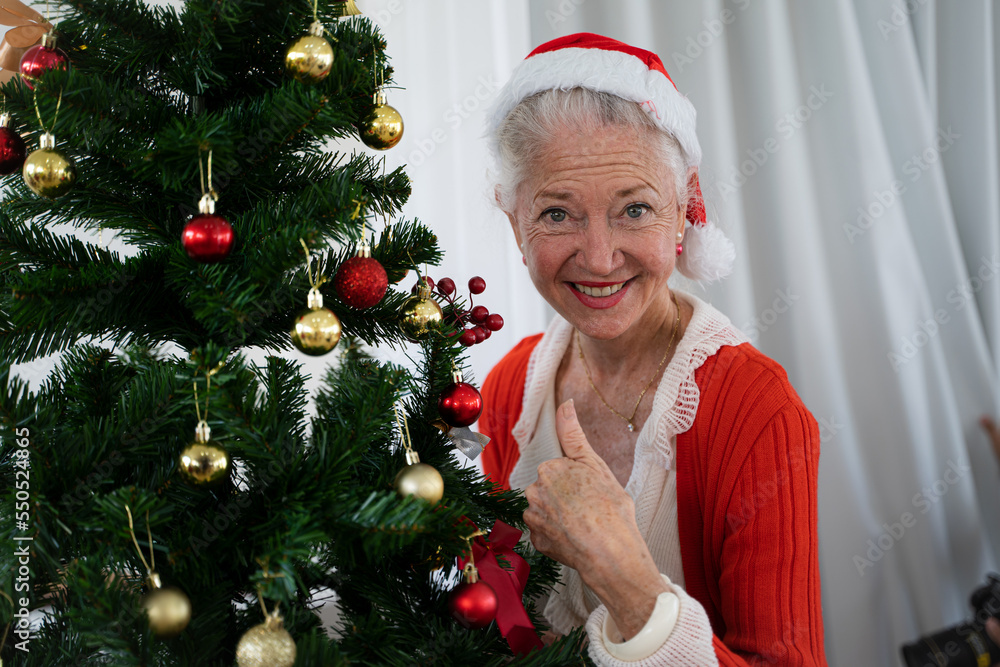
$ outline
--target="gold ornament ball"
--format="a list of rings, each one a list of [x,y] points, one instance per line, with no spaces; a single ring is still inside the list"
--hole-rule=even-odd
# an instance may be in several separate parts
[[[309,355],[317,356],[330,352],[337,344],[341,335],[341,325],[337,316],[331,310],[324,308],[305,310],[297,317],[290,332],[292,341],[296,348]]]
[[[417,342],[429,335],[430,331],[439,327],[443,319],[443,313],[439,304],[431,297],[425,297],[418,294],[409,298],[402,306],[400,310],[400,327],[406,337],[413,342]]]
[[[241,667],[290,667],[294,664],[296,657],[296,645],[290,634],[279,625],[275,627],[262,623],[248,630],[241,638],[237,646],[236,653],[237,664]]]
[[[405,467],[397,474],[394,484],[395,489],[399,495],[404,497],[414,495],[433,504],[437,503],[443,498],[444,484],[441,475],[434,467],[424,463],[415,463]]]
[[[328,76],[331,71],[334,58],[334,51],[329,42],[321,36],[311,34],[307,34],[295,40],[289,47],[285,56],[285,68],[296,80],[311,85],[318,83]]]
[[[388,150],[397,144],[403,136],[404,126],[402,117],[394,107],[384,103],[379,103],[375,107],[372,117],[362,125],[360,135],[362,140],[367,146],[379,150]]]
[[[75,166],[72,160],[61,152],[52,148],[43,148],[34,151],[28,156],[23,165],[22,173],[25,183],[35,194],[48,198],[56,198],[68,192],[72,187],[76,178]]]
[[[186,628],[191,618],[191,605],[187,596],[177,588],[171,587],[155,588],[143,598],[142,605],[147,613],[150,627],[158,638],[171,638],[177,636]]]
[[[198,486],[215,484],[221,481],[228,475],[229,465],[229,458],[227,452],[215,442],[210,441],[205,443],[192,443],[183,450],[179,457],[179,470],[184,479],[190,483]]]

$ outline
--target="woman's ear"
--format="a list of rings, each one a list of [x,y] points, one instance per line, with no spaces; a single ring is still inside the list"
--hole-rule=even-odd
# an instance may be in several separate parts
[[[521,232],[515,216],[511,213],[505,212],[512,230],[514,234],[516,242],[523,255],[523,240],[521,236]]]
[[[698,168],[693,166],[688,169],[687,175],[686,194],[685,200],[680,208],[680,215],[679,226],[677,232],[679,234],[683,233],[688,211],[692,202],[692,193],[696,191],[699,187],[698,178]]]

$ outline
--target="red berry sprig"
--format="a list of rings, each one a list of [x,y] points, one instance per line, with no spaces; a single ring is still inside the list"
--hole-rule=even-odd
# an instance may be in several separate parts
[[[455,306],[457,291],[455,283],[450,277],[441,278],[435,285],[428,279],[434,289],[447,300],[452,307],[455,328],[463,330],[458,340],[461,344],[468,347],[482,342],[490,337],[492,332],[500,330],[504,323],[503,317],[497,313],[492,313],[483,305],[473,306],[471,295],[477,295],[483,293],[486,288],[486,281],[481,277],[475,276],[468,281],[470,295],[468,311]]]

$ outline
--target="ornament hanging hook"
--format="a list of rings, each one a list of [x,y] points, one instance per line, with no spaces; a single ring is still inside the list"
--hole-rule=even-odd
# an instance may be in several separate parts
[[[256,589],[258,600],[264,614],[266,620],[270,620],[272,617],[277,617],[279,613],[280,600],[276,602],[272,611],[268,612],[264,598],[262,584],[258,582]],[[267,580],[285,577],[283,573],[274,574],[270,573],[267,559],[259,559],[258,557],[257,562],[263,569],[263,577]]]
[[[311,288],[317,290],[326,281],[326,277],[321,275],[321,267],[319,262],[317,262],[315,279],[313,276],[312,271],[312,257],[306,242],[300,237],[300,243],[304,250],[306,257],[306,267],[307,275]]]
[[[147,533],[150,551],[150,563],[147,562],[138,543],[135,532],[133,522],[133,518],[129,507],[126,503],[125,507],[128,518],[129,530],[131,537],[141,561],[146,568],[148,574],[152,574],[155,570],[155,552],[152,544],[151,531],[149,525],[149,514],[147,510],[146,517]]]
[[[37,89],[33,89],[33,101],[39,123],[43,133],[50,133],[52,132],[46,129],[39,109],[37,98]],[[55,128],[61,106],[61,102],[63,93],[62,89],[60,89],[52,125],[52,131]]]
[[[476,531],[462,538],[465,542],[468,555],[466,559],[467,562],[464,568],[465,573],[471,570],[475,570],[473,549],[472,548],[472,541],[474,538],[486,535],[486,533],[482,530],[477,528]]]
[[[384,73],[382,73],[380,78],[380,71],[378,61],[378,52],[376,39],[374,33],[372,37],[373,57],[373,82],[375,89],[375,95],[377,96],[384,84]]]
[[[361,217],[361,228],[362,234],[361,243],[361,247],[364,248],[368,247],[367,236],[368,229],[367,218],[368,213],[367,208],[367,200],[363,199],[361,200],[355,199],[351,201],[356,205],[351,215],[351,220],[354,221]],[[364,209],[364,214],[362,214],[362,209]]]
[[[199,404],[197,388],[197,382],[193,382],[194,398],[197,419],[198,417],[199,427],[203,422],[207,424],[210,395],[211,378],[223,368],[225,362],[221,361],[216,367],[206,372],[206,389],[205,394],[206,398],[205,403],[204,420],[202,417]]]
[[[202,198],[208,196],[214,201],[218,201],[218,195],[213,186],[212,171],[212,163],[213,149],[209,148],[207,162],[207,185],[205,175],[202,165],[201,153],[204,149],[199,149],[198,163],[200,184],[202,193]]]
[[[352,221],[357,219],[361,214],[362,207],[367,208],[367,201],[362,199],[352,199],[352,201],[355,205],[355,207],[351,214],[350,218]]]
[[[419,264],[416,262],[410,253],[409,249],[407,247],[406,253],[411,263],[410,268],[414,269],[418,276],[418,282],[423,282],[419,279],[421,279]]]
[[[406,452],[413,452],[412,444],[408,428],[408,424],[405,413],[401,413],[397,405],[393,404],[397,426],[399,430],[400,439],[403,441],[404,448]]]

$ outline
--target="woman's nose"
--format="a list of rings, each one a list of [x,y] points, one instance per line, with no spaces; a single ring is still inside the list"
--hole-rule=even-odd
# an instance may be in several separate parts
[[[611,228],[602,221],[596,223],[592,217],[590,221],[582,231],[580,237],[580,246],[577,252],[576,260],[579,266],[593,275],[598,276],[608,275],[612,273],[620,261],[620,254],[617,249],[614,237]]]

